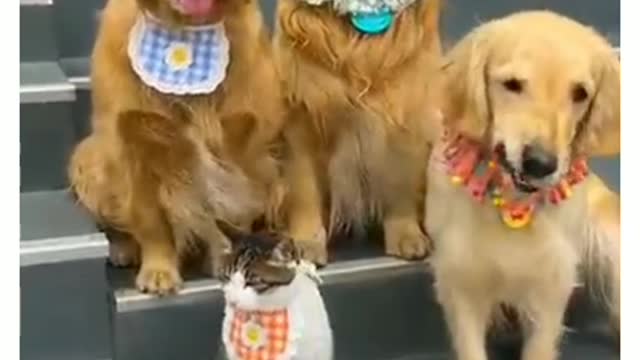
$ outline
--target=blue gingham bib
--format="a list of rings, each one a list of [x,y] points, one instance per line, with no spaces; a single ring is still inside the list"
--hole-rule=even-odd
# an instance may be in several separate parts
[[[129,40],[128,53],[132,67],[135,72],[145,84],[163,93],[179,95],[212,93],[224,79],[229,61],[229,43],[222,23],[173,29],[163,26],[159,21],[147,15],[139,16],[130,34]]]

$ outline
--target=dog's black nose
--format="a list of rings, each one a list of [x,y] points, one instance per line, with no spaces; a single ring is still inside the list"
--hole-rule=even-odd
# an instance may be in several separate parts
[[[531,145],[524,148],[522,159],[522,170],[525,176],[538,179],[543,178],[555,172],[557,168],[558,162],[557,155],[550,153],[538,145]]]

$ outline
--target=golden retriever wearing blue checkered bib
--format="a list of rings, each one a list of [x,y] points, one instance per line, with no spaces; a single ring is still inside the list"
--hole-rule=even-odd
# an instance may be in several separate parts
[[[109,0],[104,10],[92,58],[92,133],[78,145],[72,156],[69,171],[71,187],[81,203],[92,213],[110,238],[110,261],[117,266],[141,265],[135,282],[140,290],[163,295],[178,289],[182,281],[180,269],[187,259],[205,257],[214,261],[227,243],[214,222],[217,218],[247,228],[258,219],[265,219],[268,225],[280,197],[279,173],[274,152],[281,125],[280,91],[274,69],[269,43],[256,0]]]
[[[226,36],[224,25],[220,23],[174,29],[168,28],[150,14],[139,16],[130,34],[128,52],[132,68],[145,84],[162,93],[180,95],[208,94],[214,91],[224,81],[229,61],[229,42]]]

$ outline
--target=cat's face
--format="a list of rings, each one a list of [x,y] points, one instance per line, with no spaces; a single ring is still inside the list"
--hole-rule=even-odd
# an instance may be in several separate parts
[[[222,282],[228,282],[233,273],[240,272],[244,277],[246,286],[252,287],[256,292],[261,293],[275,287],[289,285],[294,278],[296,273],[294,266],[300,259],[300,255],[292,240],[274,232],[247,233],[236,228],[225,222],[217,221],[217,225],[221,231],[230,241],[231,247],[223,257],[222,271],[219,275]]]

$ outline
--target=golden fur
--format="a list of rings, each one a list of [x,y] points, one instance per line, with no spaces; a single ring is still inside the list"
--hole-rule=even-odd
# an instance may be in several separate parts
[[[493,204],[476,204],[465,191],[451,183],[441,164],[442,143],[434,147],[427,174],[429,191],[425,220],[436,249],[432,258],[439,300],[442,304],[458,360],[486,360],[485,333],[499,304],[509,304],[518,311],[527,335],[522,356],[523,360],[551,360],[557,358],[557,345],[563,330],[563,315],[570,295],[578,280],[578,267],[583,265],[588,279],[600,295],[604,295],[616,326],[619,321],[619,240],[619,198],[594,174],[575,187],[572,197],[557,206],[549,205],[539,208],[527,228],[512,231],[502,223]],[[481,25],[450,51],[444,71],[446,104],[443,113],[446,125],[469,136],[484,139],[488,149],[503,141],[509,162],[516,160],[526,144],[536,140],[559,157],[559,170],[546,181],[553,182],[565,171],[571,157],[577,154],[614,154],[619,152],[620,100],[620,63],[606,40],[594,31],[567,18],[544,10],[519,13]],[[522,83],[521,92],[513,93],[504,82],[515,79]],[[577,87],[585,87],[587,98],[581,101],[573,95]]]
[[[298,0],[279,0],[275,41],[276,62],[285,85],[289,111],[284,130],[288,148],[285,161],[285,174],[289,192],[283,206],[289,234],[304,247],[307,257],[319,263],[327,261],[326,242],[327,234],[350,227],[361,228],[364,222],[373,218],[384,222],[386,251],[391,254],[409,258],[425,256],[428,250],[428,241],[419,224],[422,200],[417,194],[424,190],[423,168],[419,166],[427,156],[433,116],[430,112],[431,80],[440,59],[439,25],[440,1],[417,1],[398,15],[393,26],[385,34],[371,37],[363,36],[353,29],[344,16],[338,16],[329,6],[313,7]]]
[[[117,265],[141,264],[136,285],[142,290],[161,294],[175,290],[181,284],[180,261],[194,239],[204,240],[215,258],[225,241],[215,224],[216,218],[246,227],[256,218],[269,211],[268,204],[277,203],[279,171],[271,152],[274,141],[279,135],[283,117],[279,85],[273,64],[270,45],[256,0],[222,0],[225,30],[230,43],[231,60],[225,80],[212,94],[197,96],[168,96],[145,86],[132,70],[126,52],[129,32],[142,6],[173,26],[183,26],[185,19],[179,16],[167,16],[172,13],[165,0],[110,0],[105,7],[92,59],[93,133],[79,144],[72,156],[69,172],[72,190],[102,225],[115,230],[111,245],[111,260]]]

